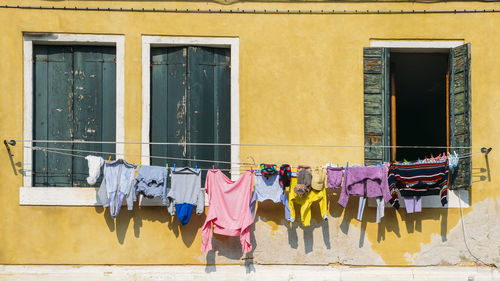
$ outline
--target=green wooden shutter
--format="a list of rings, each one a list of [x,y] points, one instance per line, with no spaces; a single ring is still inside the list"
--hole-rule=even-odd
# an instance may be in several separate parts
[[[364,48],[363,52],[364,92],[364,146],[390,146],[390,104],[389,69],[389,50],[385,48]],[[390,148],[381,148],[365,147],[364,152],[364,157],[365,163],[370,164],[374,162],[386,161],[390,161]]]
[[[34,46],[34,74],[33,78],[34,87],[33,110],[34,114],[33,127],[33,138],[41,140],[71,140],[72,132],[73,108],[73,77],[72,73],[73,55],[71,48],[63,46]],[[72,157],[67,155],[33,151],[33,186],[71,186],[72,162]],[[72,145],[68,143],[33,143],[37,145],[50,148],[72,149]]]
[[[468,155],[471,151],[471,102],[470,79],[470,43],[451,49],[450,54],[450,114],[449,118],[450,126],[450,145],[453,147],[469,147],[467,148],[452,148],[450,152],[454,150],[461,155]],[[471,157],[460,158],[456,173],[452,178],[450,189],[462,188],[471,186]]]
[[[230,143],[230,50],[226,49],[203,47],[167,47],[167,48],[151,48],[151,117],[150,134],[151,142],[176,142],[180,145],[150,145],[151,156],[164,156],[181,158],[219,160],[230,161],[230,147],[224,146],[183,146],[182,143]],[[150,164],[163,166],[166,162],[180,166],[191,166],[198,165],[199,168],[210,168],[213,163],[193,161],[171,160],[152,158]],[[229,167],[229,165],[215,165],[216,167],[223,168]]]
[[[115,96],[116,80],[115,47],[81,46],[73,46],[74,56],[73,73],[74,89],[73,108],[74,112],[73,129],[73,139],[87,141],[115,141],[116,128],[116,100]],[[86,159],[79,157],[73,157],[73,186],[87,186],[86,179],[88,175],[88,165]],[[115,152],[115,145],[98,143],[92,144],[81,144],[75,143],[73,146],[75,150],[99,151],[108,152]],[[78,155],[85,156],[92,153],[82,152],[77,152]],[[100,156],[107,158],[106,153]]]
[[[189,124],[188,137],[189,142],[204,143],[230,143],[230,92],[229,49],[220,49],[204,47],[189,47],[188,52],[188,120]],[[210,159],[226,161],[230,161],[230,148],[226,146],[188,146],[190,158],[197,159]],[[228,164],[200,162],[194,162],[190,165],[198,165],[198,167],[209,168],[213,164],[219,168],[229,168]]]
[[[171,47],[167,48],[151,48],[151,85],[150,138],[151,142],[166,142],[179,143],[179,145],[150,145],[150,152],[152,156],[156,156],[182,158],[187,158],[187,152],[185,147],[182,143],[187,142],[186,129],[187,120],[186,113],[187,87],[187,48],[183,47]],[[151,158],[151,165],[163,166],[167,163],[172,164],[174,160],[170,160],[155,158]],[[176,165],[181,166],[187,165],[187,161],[176,160],[175,161]]]
[[[115,89],[116,82],[115,47],[73,46],[34,46],[34,100],[33,133],[34,139],[45,140],[60,140],[115,141],[116,106]],[[33,186],[87,186],[86,179],[88,172],[87,161],[80,157],[49,152],[34,151],[33,156]],[[72,153],[71,149],[81,150],[115,152],[115,144],[82,144],[60,143],[36,143],[38,146],[69,149],[66,153]],[[86,152],[73,152],[83,156],[94,153]]]

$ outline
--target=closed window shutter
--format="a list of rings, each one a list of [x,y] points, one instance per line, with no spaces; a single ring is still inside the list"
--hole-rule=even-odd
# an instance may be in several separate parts
[[[389,50],[386,48],[364,48],[363,55],[364,89],[364,159],[366,164],[383,161],[390,161],[390,150],[388,147],[382,148],[375,148],[370,146],[390,146],[390,104],[389,69]]]
[[[231,143],[230,123],[230,49],[203,47],[196,47],[164,47],[151,49],[151,115],[150,136],[151,142],[174,142],[180,145],[150,145],[151,156],[165,156],[178,158],[230,161],[230,146],[194,145],[183,146],[183,142],[194,143]],[[168,162],[171,167],[174,162],[178,167],[185,166],[204,168],[211,168],[213,164],[219,168],[230,168],[229,164],[224,164],[170,159],[151,158],[151,164],[163,166]]]
[[[36,45],[34,49],[34,96],[33,135],[35,140],[60,140],[68,141],[72,140],[93,141],[115,141],[116,111],[115,87],[116,83],[115,47],[81,46],[44,46]],[[43,143],[34,143],[40,147],[67,149],[60,153],[37,151],[33,151],[33,186],[87,186],[88,167],[87,162],[84,158],[67,155],[72,153],[84,156],[94,153],[90,152],[79,152],[74,150],[115,152],[115,144]]]
[[[466,155],[471,153],[471,102],[470,79],[470,44],[465,44],[451,49],[450,56],[450,110],[449,122],[450,124],[450,145],[453,147],[468,147],[466,148],[452,148],[450,152],[456,151],[459,155]],[[471,186],[472,177],[471,162],[471,157],[460,158],[455,175],[452,175],[450,189],[462,188]]]
[[[52,140],[67,141],[72,139],[73,105],[73,53],[71,48],[66,46],[34,46],[33,50],[34,56],[34,75],[33,80],[34,86],[33,109],[33,136],[35,140]],[[72,156],[63,154],[39,151],[33,150],[33,186],[72,186]],[[64,153],[71,153],[72,143],[41,143],[33,143],[37,146],[50,148],[69,149]]]

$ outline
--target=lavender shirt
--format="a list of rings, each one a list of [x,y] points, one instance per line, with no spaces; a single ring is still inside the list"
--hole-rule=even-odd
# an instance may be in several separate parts
[[[345,208],[347,204],[350,195],[369,197],[369,198],[383,196],[385,202],[387,203],[391,198],[388,184],[387,175],[388,169],[385,164],[384,167],[376,166],[370,166],[350,167],[345,171],[344,178],[344,182],[338,203]]]

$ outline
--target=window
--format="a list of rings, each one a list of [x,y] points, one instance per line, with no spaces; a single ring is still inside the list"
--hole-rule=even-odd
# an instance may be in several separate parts
[[[364,133],[366,146],[440,146],[471,147],[470,96],[470,44],[445,49],[445,55],[435,51],[423,53],[423,49],[402,53],[396,48],[373,47],[364,49]],[[381,161],[401,160],[405,158],[416,160],[432,153],[436,154],[445,150],[399,149],[365,147],[365,163],[371,163]],[[471,158],[461,158],[455,179],[451,184],[450,189],[471,186]],[[469,148],[459,148],[454,150],[462,156],[471,152]]]
[[[71,175],[67,170],[57,171],[56,177],[51,179],[52,183],[47,179],[37,179],[37,187],[32,187],[35,183],[34,175],[36,156],[33,152],[32,146],[49,144],[28,141],[42,137],[34,135],[43,132],[40,128],[36,128],[37,116],[41,115],[41,109],[37,109],[38,101],[43,97],[36,94],[38,81],[45,81],[37,75],[37,70],[35,66],[36,54],[43,55],[44,51],[36,49],[46,47],[46,56],[53,56],[54,64],[49,57],[45,62],[46,71],[39,72],[48,75],[59,73],[71,80],[69,82],[61,81],[66,86],[67,94],[66,102],[70,102],[69,95],[74,99],[78,99],[74,93],[85,93],[88,81],[79,81],[73,78],[77,73],[69,66],[69,62],[75,65],[86,65],[90,67],[96,66],[99,62],[90,63],[100,47],[105,47],[101,50],[112,49],[111,53],[101,52],[103,54],[114,56],[114,73],[115,79],[106,80],[104,87],[114,87],[114,94],[115,108],[105,108],[115,113],[115,131],[105,133],[114,133],[116,143],[114,147],[117,158],[123,157],[124,149],[124,56],[124,47],[125,37],[120,35],[74,34],[43,33],[23,33],[23,85],[24,100],[23,112],[24,118],[22,127],[24,143],[23,156],[23,185],[19,192],[19,205],[47,205],[96,206],[100,204],[96,199],[94,189],[85,187],[81,188],[74,187],[77,183],[79,177],[74,171],[72,157],[70,161]],[[54,89],[45,85],[48,99],[53,95]],[[63,149],[87,150],[86,146],[75,146]],[[73,119],[68,116],[64,119],[68,122],[65,126],[73,125]],[[82,134],[78,135],[72,128],[73,139],[80,139]],[[56,116],[50,115],[46,122],[55,122]],[[60,58],[64,57],[66,64],[55,58],[58,51]],[[82,59],[87,56],[86,61],[75,61],[75,55]],[[62,86],[51,81],[52,85],[56,88]],[[64,66],[69,69],[69,73],[60,69]],[[43,182],[55,187],[41,186]],[[48,158],[58,153],[47,153]],[[58,143],[56,148],[61,148],[62,143]],[[48,114],[48,106],[43,106]],[[81,50],[89,47],[87,52]],[[39,89],[45,88],[42,83]],[[70,88],[67,84],[75,84]],[[66,105],[69,113],[70,105]],[[57,106],[55,113],[61,108]],[[81,116],[81,114],[74,114],[74,116]],[[40,62],[40,67],[45,64]],[[105,145],[102,149],[108,149]],[[61,159],[52,157],[58,161]],[[58,140],[63,138],[59,136]]]
[[[116,131],[116,56],[115,47],[103,46],[84,46],[34,45],[33,52],[33,140],[70,141],[78,140],[87,141],[115,141]],[[99,151],[115,153],[115,144],[46,143],[40,142],[35,145],[51,149],[60,149],[58,153],[41,151],[37,150],[33,151],[33,186],[88,186],[86,179],[88,172],[87,162],[84,158],[67,155],[72,153],[83,156],[95,153],[83,152],[73,152],[73,150]]]
[[[141,152],[143,165],[157,165],[164,166],[167,162],[171,168],[172,164],[203,168],[210,168],[214,166],[221,169],[232,168],[231,177],[235,180],[239,175],[239,146],[191,146],[183,143],[229,143],[236,144],[240,142],[239,133],[239,39],[224,37],[183,37],[161,36],[142,36],[142,141]],[[226,161],[230,161],[231,165],[219,163],[156,158],[151,156]],[[176,143],[173,145],[155,145],[148,142],[163,142]]]
[[[178,143],[178,145],[150,145],[151,156],[224,161],[231,161],[231,146],[193,145],[186,145],[182,143],[231,143],[230,75],[230,49],[196,46],[183,46],[181,47],[159,47],[151,48],[151,87],[150,142],[161,142]],[[172,166],[174,162],[178,167],[185,166],[204,168],[209,168],[213,165],[218,168],[226,169],[230,168],[230,164],[207,162],[188,161],[177,159],[168,160],[154,157],[150,160],[152,165],[165,166],[166,162]]]

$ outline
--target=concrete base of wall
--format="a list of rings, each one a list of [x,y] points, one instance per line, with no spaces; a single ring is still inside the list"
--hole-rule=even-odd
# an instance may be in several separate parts
[[[332,266],[256,265],[239,266],[233,265],[201,266],[23,266],[5,265],[0,267],[0,280],[22,280],[26,281],[35,280],[93,280],[98,281],[103,280],[137,281],[148,280],[215,280],[219,281],[228,280],[349,280],[431,280],[435,281],[444,280],[465,280],[469,281],[484,280],[500,280],[500,270],[487,267],[360,267]]]

